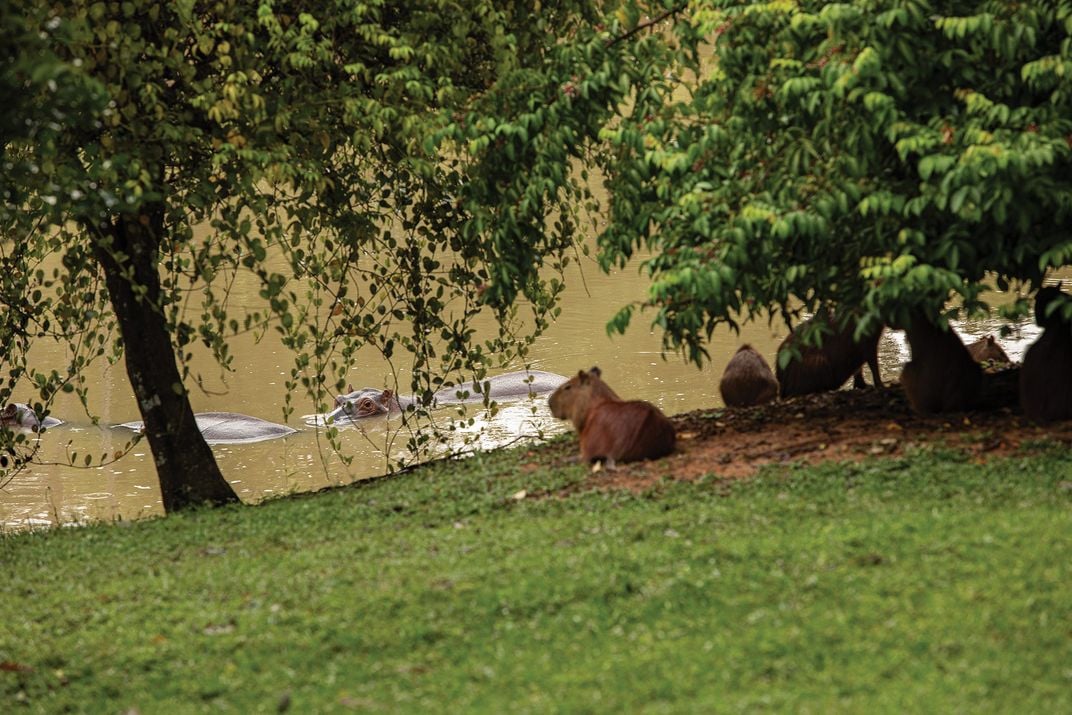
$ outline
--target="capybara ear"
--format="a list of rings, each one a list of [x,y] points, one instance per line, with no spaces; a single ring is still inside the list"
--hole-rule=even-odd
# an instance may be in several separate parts
[[[588,373],[583,370],[579,370],[577,376],[578,381],[582,383],[586,382],[588,377]]]
[[[601,378],[601,373],[602,375],[600,368],[597,366],[593,366],[590,370],[589,372],[595,376]]]

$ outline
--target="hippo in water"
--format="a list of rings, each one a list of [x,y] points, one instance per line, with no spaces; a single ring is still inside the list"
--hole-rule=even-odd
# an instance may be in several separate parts
[[[39,432],[63,424],[63,421],[50,416],[40,420],[33,409],[24,403],[8,403],[0,413],[0,427],[14,430]]]
[[[286,436],[297,432],[295,428],[246,415],[228,412],[195,413],[195,420],[206,442],[210,444],[238,444],[258,442]],[[142,421],[132,421],[117,426],[141,432],[144,426]]]
[[[325,416],[318,416],[327,421],[341,423],[406,410],[410,405],[419,404],[417,397],[398,396],[391,389],[362,388],[355,391],[351,384],[349,393],[335,398],[336,408]],[[534,395],[549,393],[568,380],[565,376],[538,370],[511,372],[487,378],[489,384],[488,395],[490,399],[498,401],[525,398]],[[485,395],[477,392],[471,384],[444,388],[433,394],[433,405],[470,403],[483,401]],[[468,397],[459,397],[458,392],[469,391]]]

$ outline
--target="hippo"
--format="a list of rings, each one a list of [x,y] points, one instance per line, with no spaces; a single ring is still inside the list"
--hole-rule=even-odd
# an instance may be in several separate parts
[[[238,444],[258,442],[286,436],[297,432],[295,428],[246,415],[228,412],[195,413],[195,420],[206,442],[210,444]],[[144,425],[142,421],[131,421],[117,426],[139,432],[143,431]]]
[[[63,420],[48,416],[40,420],[33,409],[25,403],[8,403],[0,413],[0,427],[22,431],[39,432],[63,424]]]
[[[350,384],[348,393],[335,399],[336,408],[326,415],[317,416],[319,421],[341,423],[350,422],[360,419],[402,411],[413,405],[420,404],[415,396],[399,396],[389,389],[363,388],[356,390]],[[539,394],[549,393],[568,380],[565,376],[538,370],[510,372],[488,378],[490,399],[498,401],[524,398]],[[433,405],[472,403],[483,401],[484,395],[478,392],[470,385],[443,388],[433,394]],[[458,392],[469,391],[468,397],[459,397]]]

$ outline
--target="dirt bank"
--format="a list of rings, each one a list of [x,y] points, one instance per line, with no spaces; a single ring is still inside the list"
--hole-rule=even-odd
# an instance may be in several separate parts
[[[857,460],[876,455],[897,455],[923,445],[941,446],[962,451],[969,459],[982,461],[1014,452],[1027,443],[1048,441],[1072,445],[1072,421],[1040,426],[1025,419],[1011,402],[1006,384],[1003,397],[990,399],[995,405],[983,410],[923,417],[912,412],[897,384],[882,389],[842,390],[786,400],[759,407],[698,410],[672,417],[678,433],[678,450],[673,456],[653,462],[621,465],[615,470],[592,473],[585,487],[644,489],[665,477],[689,480],[711,473],[728,478],[748,477],[767,464],[791,461],[810,462]],[[573,442],[569,455],[577,453]]]

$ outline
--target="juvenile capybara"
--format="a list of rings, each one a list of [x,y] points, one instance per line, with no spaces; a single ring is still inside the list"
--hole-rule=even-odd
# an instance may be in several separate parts
[[[727,365],[719,384],[720,392],[724,403],[728,406],[754,406],[772,401],[778,396],[778,383],[769,365],[762,355],[748,344],[744,344],[737,351]]]
[[[969,353],[975,361],[981,363],[985,362],[998,363],[1011,363],[1010,359],[1001,346],[995,339],[993,335],[987,335],[965,346]]]
[[[901,383],[910,404],[916,412],[925,414],[964,410],[972,407],[978,397],[982,375],[981,369],[961,340],[943,318],[944,329],[927,319],[921,311],[913,311],[910,317],[910,324],[905,328],[912,358],[904,367],[901,377]]]
[[[1049,311],[1049,306],[1055,301],[1068,298],[1059,288],[1045,287],[1036,294],[1035,311],[1036,323],[1045,329],[1025,354],[1020,372],[1020,402],[1025,415],[1033,420],[1041,422],[1072,418],[1072,325],[1060,315],[1060,311]]]
[[[854,339],[855,323],[851,322],[840,329],[834,328],[834,321],[830,313],[821,313],[801,323],[779,346],[778,353],[795,345],[800,353],[799,358],[793,359],[783,368],[777,360],[777,378],[782,398],[838,389],[852,376],[856,388],[867,386],[863,379],[862,366],[866,363],[869,367],[876,387],[882,386],[877,357],[877,348],[882,329],[878,329],[873,335],[865,336],[859,343]],[[821,347],[799,344],[806,325],[823,324]]]
[[[613,468],[616,463],[658,458],[673,453],[676,441],[674,427],[658,408],[645,400],[623,401],[601,378],[601,371],[597,366],[588,371],[583,370],[555,390],[548,400],[554,417],[570,420],[579,434],[582,461],[587,464],[601,460],[608,468]]]

